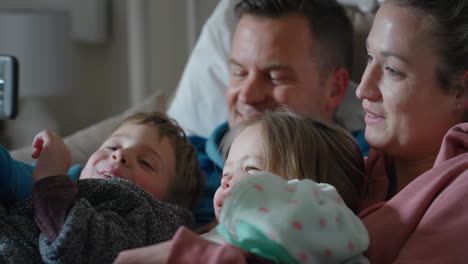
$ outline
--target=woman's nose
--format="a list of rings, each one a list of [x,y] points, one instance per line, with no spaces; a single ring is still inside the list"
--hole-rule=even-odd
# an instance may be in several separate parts
[[[377,65],[368,64],[362,77],[361,81],[356,90],[356,97],[362,100],[366,99],[370,101],[376,101],[380,99],[381,95],[379,86],[381,82],[381,73]]]

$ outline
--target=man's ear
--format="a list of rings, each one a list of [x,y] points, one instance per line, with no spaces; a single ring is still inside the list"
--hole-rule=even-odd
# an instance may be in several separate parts
[[[460,101],[459,103],[463,106],[461,108],[466,110],[467,108],[468,110],[468,71],[465,71],[463,75],[463,81],[462,86],[457,97],[459,97]]]
[[[457,108],[459,108],[459,110],[461,110],[460,108],[464,109],[468,109],[468,71],[465,71],[461,77],[460,85],[455,92],[455,97]]]
[[[329,81],[331,82],[330,87],[328,91],[327,98],[326,111],[332,113],[332,116],[336,110],[343,100],[347,92],[348,87],[349,83],[349,73],[345,68],[340,67],[332,72],[332,76],[331,76]]]

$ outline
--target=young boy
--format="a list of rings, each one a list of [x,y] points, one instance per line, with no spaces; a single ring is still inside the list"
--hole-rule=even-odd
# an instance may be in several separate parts
[[[0,261],[19,263],[49,262],[78,263],[109,263],[115,258],[118,252],[124,249],[139,247],[170,239],[179,226],[193,224],[193,216],[189,209],[193,210],[204,183],[204,178],[198,167],[196,155],[192,146],[186,139],[184,133],[175,122],[163,114],[153,113],[151,114],[137,114],[127,118],[90,158],[80,175],[80,180],[76,184],[65,175],[70,165],[70,152],[59,137],[47,131],[40,132],[34,139],[32,156],[38,160],[33,173],[35,182],[33,189],[32,202],[28,200],[12,203],[5,202],[4,206],[0,206],[0,238]],[[10,158],[6,162],[14,173],[31,171],[15,168],[16,162]],[[1,177],[17,177],[13,174]],[[33,217],[39,228],[35,227]]]

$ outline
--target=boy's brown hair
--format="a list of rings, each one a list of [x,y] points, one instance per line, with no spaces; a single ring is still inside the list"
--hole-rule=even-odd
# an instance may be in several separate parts
[[[170,118],[165,113],[154,112],[142,113],[136,113],[127,117],[120,123],[118,127],[128,123],[154,126],[158,131],[159,138],[167,137],[174,150],[175,156],[175,174],[171,181],[165,201],[171,203],[179,205],[194,211],[201,196],[205,185],[205,178],[204,174],[198,165],[197,155],[194,146],[188,140],[183,130],[174,119]]]
[[[237,136],[246,128],[260,123],[262,136],[264,140],[264,146],[258,145],[264,150],[266,161],[266,170],[279,175],[287,180],[296,179],[311,179],[317,182],[328,183],[335,187],[349,208],[356,212],[361,187],[364,177],[364,162],[361,151],[347,131],[341,128],[315,118],[309,115],[296,113],[283,109],[273,111],[268,111],[262,116],[255,119],[244,121],[230,131],[222,144],[224,154],[226,159],[231,144]]]

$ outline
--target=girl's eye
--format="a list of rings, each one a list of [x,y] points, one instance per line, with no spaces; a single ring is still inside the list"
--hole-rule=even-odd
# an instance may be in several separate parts
[[[244,170],[248,172],[252,172],[259,171],[259,169],[255,167],[251,166],[247,166]]]

